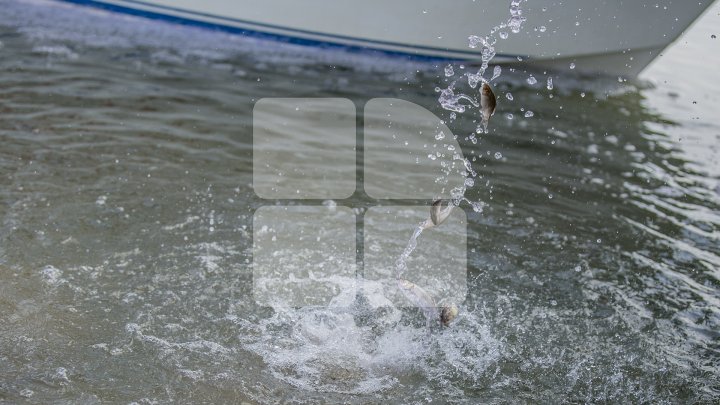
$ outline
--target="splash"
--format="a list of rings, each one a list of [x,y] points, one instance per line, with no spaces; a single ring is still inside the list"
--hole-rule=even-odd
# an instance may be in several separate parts
[[[479,49],[482,64],[476,72],[467,72],[450,83],[446,89],[436,88],[436,92],[440,93],[438,100],[443,109],[458,113],[464,113],[470,105],[476,108],[481,107],[474,96],[457,91],[456,88],[464,77],[470,89],[476,89],[479,84],[493,81],[501,76],[502,70],[499,65],[494,67],[492,76],[488,79],[484,78],[485,73],[496,54],[495,46],[499,38],[508,39],[508,32],[503,30],[508,29],[515,34],[520,32],[526,19],[523,15],[521,4],[526,0],[512,0],[509,7],[510,17],[506,22],[492,28],[488,34],[483,36],[475,35],[468,36],[468,46],[473,49]],[[445,67],[446,77],[452,77],[446,73],[453,70],[452,66]],[[483,132],[487,132],[487,128],[483,128]],[[468,101],[469,105],[464,103]]]
[[[525,0],[511,0],[510,11],[511,17],[508,23],[508,25],[513,33],[519,33],[521,29],[523,24],[526,20],[526,18],[522,16],[522,10],[520,7],[521,3]]]
[[[417,240],[423,230],[438,226],[447,220],[455,205],[444,201],[440,199],[436,199],[431,206],[429,218],[420,223],[415,230],[402,254],[396,262],[395,272],[397,287],[409,301],[416,307],[421,309],[426,319],[426,326],[429,328],[440,321],[446,327],[457,315],[457,307],[453,304],[443,306],[441,310],[438,310],[439,306],[435,298],[421,287],[408,280],[402,278],[407,268],[407,260],[410,256],[417,246]]]
[[[463,392],[459,388],[468,381],[481,381],[504,354],[502,343],[490,333],[489,329],[480,319],[462,317],[462,327],[445,329],[440,333],[428,334],[425,330],[401,323],[401,312],[388,301],[384,307],[372,309],[369,301],[346,296],[355,302],[348,308],[306,308],[276,311],[272,316],[255,322],[229,314],[225,320],[234,323],[240,330],[239,335],[243,348],[262,357],[270,374],[277,380],[306,391],[358,395],[377,394],[397,390],[409,378],[413,379],[421,378],[446,387],[448,393]],[[370,290],[382,291],[382,285],[367,285]],[[368,300],[379,297],[374,291],[368,291]]]
[[[459,102],[466,99],[472,106],[476,107],[480,106],[479,102],[472,97],[465,94],[461,94],[455,95],[454,88],[455,81],[448,88],[444,89],[436,88],[436,91],[441,92],[438,100],[442,107],[447,110],[460,113],[464,113],[467,107],[468,106]]]
[[[419,223],[415,228],[405,248],[397,260],[395,266],[395,274],[397,287],[409,301],[423,312],[426,320],[426,327],[430,328],[439,322],[446,326],[457,316],[457,308],[453,302],[439,307],[439,302],[421,287],[403,278],[408,269],[407,261],[417,247],[418,239],[423,231],[440,225],[448,219],[452,210],[463,202],[470,204],[474,211],[480,213],[483,209],[483,203],[469,200],[465,196],[466,190],[474,185],[474,179],[478,174],[473,170],[471,162],[456,152],[453,159],[462,161],[464,169],[461,173],[464,179],[462,185],[454,188],[450,192],[451,199],[447,201],[440,199],[435,199],[431,207],[429,218]]]
[[[399,385],[403,375],[418,373],[444,384],[448,383],[446,375],[438,375],[437,362],[445,362],[463,379],[474,379],[500,356],[500,345],[474,317],[459,317],[456,327],[429,333],[431,327],[441,323],[439,303],[425,288],[407,279],[408,261],[417,248],[419,239],[424,232],[442,223],[451,210],[467,202],[475,212],[482,212],[484,203],[465,198],[466,189],[474,186],[477,175],[468,159],[458,150],[448,148],[452,153],[452,164],[442,164],[443,176],[447,177],[453,170],[461,172],[462,182],[449,191],[449,198],[441,200],[440,209],[415,226],[407,244],[395,262],[394,274],[396,287],[425,317],[426,328],[418,328],[403,322],[403,312],[386,297],[383,283],[364,280],[360,292],[354,293],[355,280],[348,278],[333,278],[339,293],[328,307],[274,307],[272,316],[252,322],[233,317],[245,330],[240,336],[247,336],[242,346],[262,357],[274,377],[293,386],[312,391],[357,394],[371,394],[390,390]],[[495,54],[498,32],[504,28],[516,33],[524,20],[518,2],[512,2],[510,20],[493,29],[488,36],[470,36],[470,46],[479,50],[483,62],[478,70],[461,75],[450,65],[444,71],[445,76],[454,79],[447,89],[436,88],[442,108],[455,113],[463,113],[470,109],[483,109],[481,95],[466,94],[456,88],[462,82],[474,89],[501,76],[502,68],[495,66],[489,79],[485,75]],[[466,357],[462,351],[470,347],[488,355],[472,354]],[[434,140],[441,141],[446,136],[439,132]]]
[[[484,75],[496,53],[495,46],[497,42],[496,32],[501,39],[505,39],[509,36],[506,31],[500,31],[508,27],[512,33],[519,33],[526,19],[522,14],[521,3],[525,0],[513,0],[510,4],[510,17],[507,22],[493,28],[487,36],[471,35],[468,39],[470,48],[479,49],[481,57],[481,65],[475,73],[467,72],[459,78],[453,80],[447,88],[443,89],[437,87],[435,91],[440,93],[438,100],[443,109],[453,112],[452,118],[456,117],[455,113],[464,113],[469,106],[479,108],[482,116],[482,124],[478,128],[476,132],[488,133],[488,122],[495,109],[495,96],[488,83],[500,77],[503,68],[495,65],[491,78],[487,80]],[[420,223],[414,230],[405,248],[396,262],[395,272],[398,288],[408,299],[423,311],[428,326],[439,320],[439,316],[436,301],[422,287],[402,278],[407,270],[407,261],[417,246],[418,240],[423,231],[437,224],[432,217]],[[474,185],[474,179],[477,175],[469,161],[456,153],[453,158],[462,160],[465,168],[463,185],[451,190],[451,200],[448,206],[448,211],[457,206],[463,201],[469,203],[475,212],[482,212],[483,203],[470,201],[465,196],[466,189]],[[467,83],[473,90],[482,83],[480,91],[480,102],[472,95],[456,92],[456,87],[463,77],[467,79]],[[452,77],[455,73],[452,66],[448,65],[444,69],[446,77]],[[547,86],[552,86],[551,78]],[[513,98],[508,92],[508,100]]]

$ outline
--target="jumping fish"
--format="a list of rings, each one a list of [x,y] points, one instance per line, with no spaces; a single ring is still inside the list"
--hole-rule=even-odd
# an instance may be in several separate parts
[[[449,305],[443,306],[440,312],[440,321],[443,326],[447,327],[457,316],[459,312],[458,308],[454,303]]]
[[[439,225],[446,221],[449,216],[454,206],[449,200],[435,199],[431,205],[430,220],[429,224],[426,220],[426,228]]]
[[[494,114],[496,106],[496,98],[490,86],[487,82],[483,82],[481,90],[480,104],[480,108],[482,115],[482,123],[485,131],[487,134],[487,128],[490,117]]]
[[[398,286],[403,293],[413,304],[421,309],[426,318],[429,327],[434,320],[440,322],[440,324],[446,327],[453,321],[458,314],[458,309],[454,304],[446,305],[439,309],[433,297],[424,289],[409,281],[404,279],[397,279]]]

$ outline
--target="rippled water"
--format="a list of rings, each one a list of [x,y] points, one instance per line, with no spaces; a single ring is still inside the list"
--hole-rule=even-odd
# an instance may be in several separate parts
[[[472,143],[477,117],[466,113],[449,123],[467,156],[482,156],[472,164],[482,178],[465,196],[485,204],[482,214],[468,208],[468,294],[454,327],[428,334],[419,311],[383,307],[341,296],[351,308],[279,310],[256,306],[252,293],[252,214],[262,203],[252,192],[252,106],[261,97],[346,97],[360,107],[372,97],[396,97],[416,103],[447,119],[449,113],[438,106],[435,87],[445,87],[462,66],[416,65],[396,60],[292,47],[110,14],[52,2],[0,1],[0,402],[293,402],[403,403],[610,402],[716,402],[720,397],[720,127],[716,121],[720,90],[717,29],[720,9],[717,5],[635,82],[553,73],[552,91],[547,89],[548,72],[505,69],[494,85],[499,104],[488,134]],[[396,257],[405,246],[406,238],[384,249]],[[434,253],[421,239],[415,260]],[[417,223],[409,221],[406,236]]]

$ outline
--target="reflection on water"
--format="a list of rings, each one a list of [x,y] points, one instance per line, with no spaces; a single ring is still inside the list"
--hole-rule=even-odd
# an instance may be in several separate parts
[[[501,97],[488,134],[472,138],[478,118],[465,113],[449,124],[478,175],[465,197],[485,204],[482,214],[468,208],[468,294],[454,327],[428,335],[420,312],[342,296],[350,306],[331,310],[275,310],[256,306],[252,294],[252,213],[262,204],[252,191],[251,110],[261,97],[346,97],[359,106],[372,97],[395,97],[414,102],[446,118],[433,89],[449,85],[444,66],[418,66],[338,53],[314,53],[192,29],[168,26],[51,3],[1,1],[0,28],[0,239],[0,400],[95,402],[329,402],[443,401],[472,403],[512,401],[577,402],[713,402],[720,398],[719,374],[720,358],[720,179],[717,150],[720,128],[712,115],[720,90],[710,67],[679,75],[683,63],[657,64],[647,72],[655,85],[554,75],[552,89],[548,89],[546,72],[532,72],[538,83],[529,85],[527,72],[505,69],[494,89]]]

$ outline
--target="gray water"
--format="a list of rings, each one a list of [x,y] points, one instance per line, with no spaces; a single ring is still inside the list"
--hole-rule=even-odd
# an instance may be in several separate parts
[[[505,68],[494,84],[500,101],[487,133],[476,144],[464,138],[475,130],[477,117],[465,113],[448,122],[467,156],[482,156],[472,164],[482,179],[465,196],[485,204],[481,214],[468,208],[468,293],[454,326],[428,334],[420,311],[387,307],[380,312],[357,300],[348,312],[307,308],[283,310],[257,306],[252,296],[252,213],[264,203],[252,192],[252,106],[262,97],[345,97],[360,106],[373,97],[394,97],[412,101],[448,119],[437,103],[436,87],[446,87],[445,65],[418,64],[373,56],[301,48],[115,15],[51,1],[0,2],[0,402],[25,403],[308,403],[331,402],[358,403],[716,403],[720,396],[720,127],[717,121],[720,75],[719,5],[713,6],[684,37],[635,80]],[[410,221],[395,245],[379,247],[397,258],[418,223]],[[414,260],[434,253],[421,239]],[[554,89],[545,89],[546,76],[553,75]],[[535,86],[526,82],[530,73],[539,80]]]

